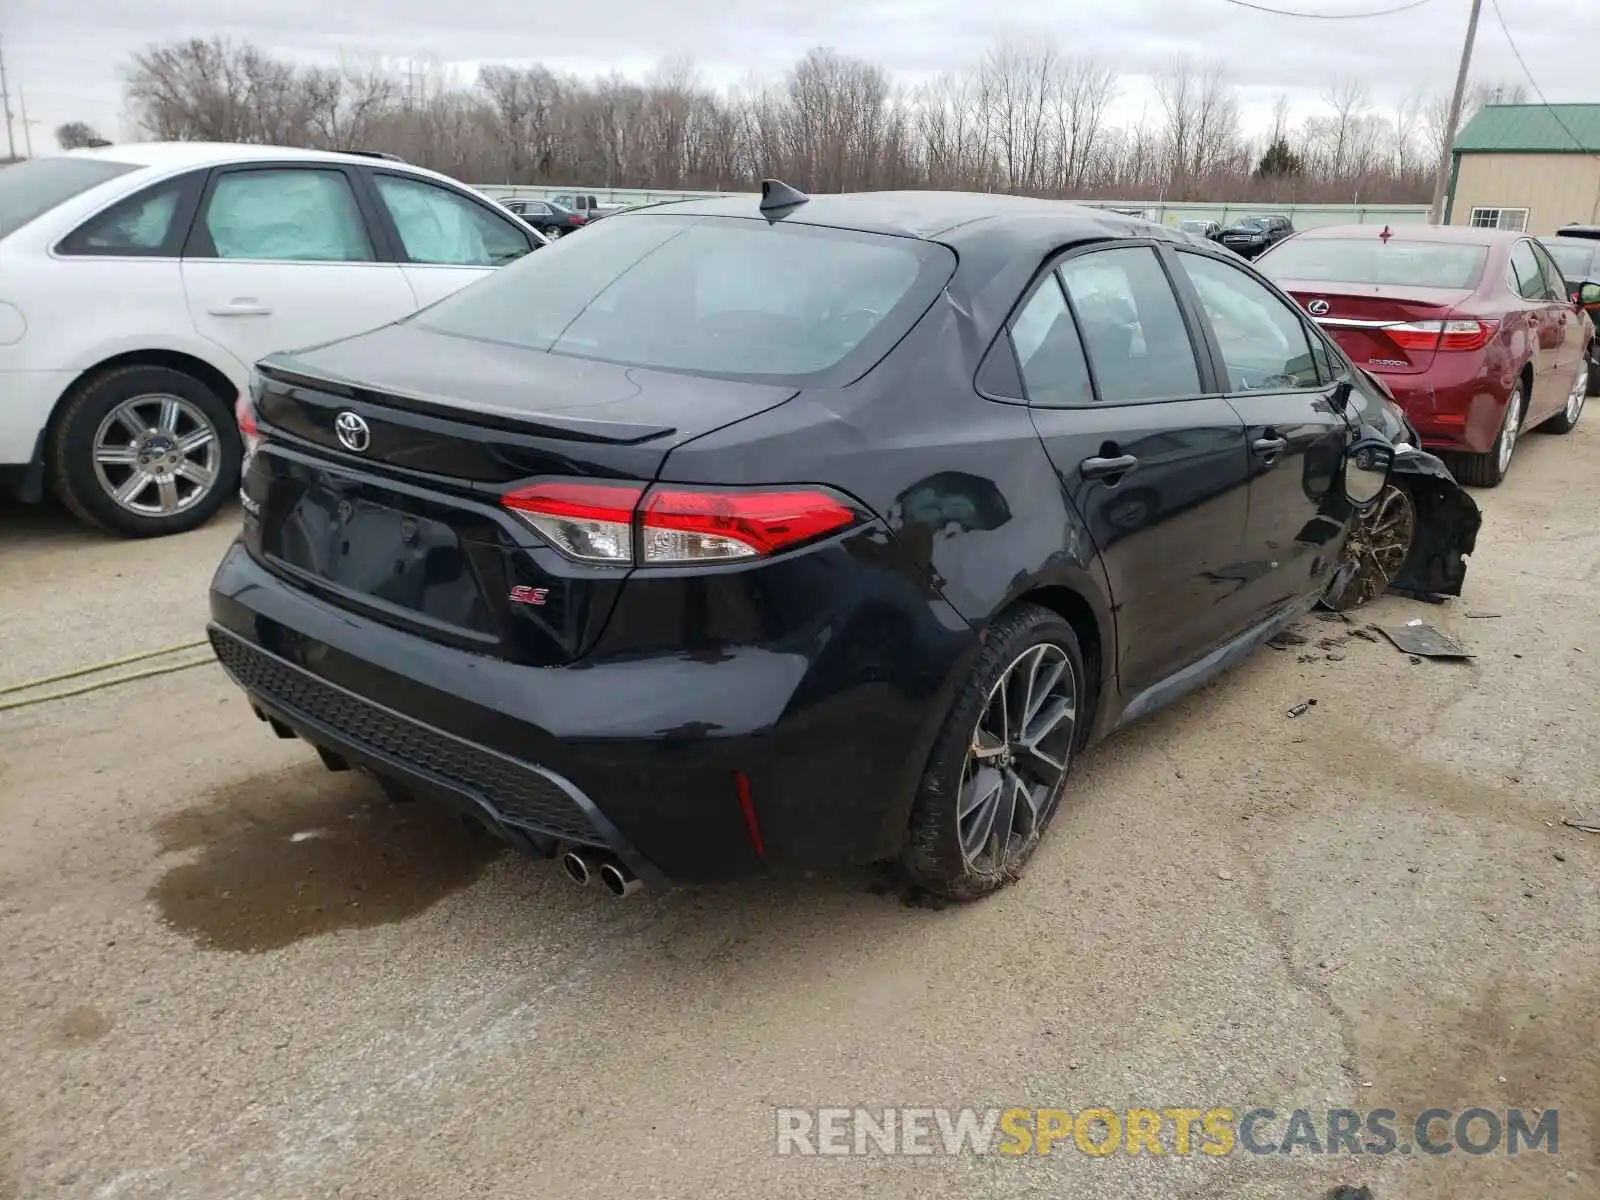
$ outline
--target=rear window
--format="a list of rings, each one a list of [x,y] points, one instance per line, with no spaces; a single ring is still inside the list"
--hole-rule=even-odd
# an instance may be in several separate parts
[[[136,165],[83,157],[53,156],[28,159],[0,169],[0,237],[5,237],[67,200],[105,182],[138,169]]]
[[[1258,269],[1274,280],[1286,280],[1467,289],[1475,288],[1483,273],[1489,252],[1485,246],[1451,243],[1405,241],[1395,237],[1383,242],[1375,233],[1371,241],[1346,238],[1318,238],[1302,236],[1282,242],[1256,262]]]
[[[1550,254],[1565,277],[1572,279],[1584,278],[1590,271],[1596,252],[1596,246],[1567,243],[1563,244],[1559,239],[1541,239],[1541,244]]]
[[[915,321],[949,279],[956,257],[945,247],[914,239],[760,220],[652,215],[612,217],[472,284],[412,318],[436,332],[627,365],[731,378],[801,381],[838,368],[853,377],[871,366]]]

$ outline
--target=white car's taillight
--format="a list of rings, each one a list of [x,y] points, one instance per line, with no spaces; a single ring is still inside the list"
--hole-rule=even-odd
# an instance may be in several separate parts
[[[559,481],[532,485],[507,494],[501,502],[567,557],[581,562],[623,565],[688,565],[762,558],[854,524],[864,515],[844,498],[822,488],[707,488],[665,485],[647,489],[639,484]]]

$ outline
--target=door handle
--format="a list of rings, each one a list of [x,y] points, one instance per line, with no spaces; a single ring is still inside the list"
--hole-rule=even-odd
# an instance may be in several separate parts
[[[1280,436],[1272,435],[1258,438],[1252,442],[1252,449],[1255,454],[1269,460],[1273,459],[1287,448],[1287,440]]]
[[[215,316],[235,316],[270,315],[272,311],[270,306],[252,298],[237,298],[225,304],[209,306],[208,313]]]
[[[1100,479],[1124,474],[1135,470],[1139,464],[1139,458],[1130,454],[1123,454],[1109,457],[1097,456],[1087,458],[1080,463],[1080,472],[1085,479]]]

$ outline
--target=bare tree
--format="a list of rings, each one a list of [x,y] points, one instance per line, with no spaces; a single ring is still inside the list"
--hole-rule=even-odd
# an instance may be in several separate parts
[[[109,145],[108,141],[100,136],[95,129],[83,121],[71,121],[58,126],[54,133],[60,149],[67,150]]]
[[[1415,97],[1390,115],[1348,85],[1331,93],[1331,112],[1291,129],[1287,99],[1279,99],[1267,145],[1247,146],[1240,133],[1238,93],[1221,66],[1178,58],[1157,76],[1154,100],[1123,128],[1108,119],[1119,81],[1108,63],[1062,53],[1049,43],[999,42],[971,63],[912,91],[897,85],[880,65],[824,48],[811,49],[778,80],[755,78],[721,91],[705,84],[687,58],[664,61],[643,78],[574,76],[539,64],[488,64],[469,77],[425,56],[394,63],[371,57],[303,67],[226,38],[195,38],[151,46],[131,57],[125,69],[125,94],[138,131],[146,136],[382,150],[476,183],[547,183],[571,186],[750,188],[771,174],[818,192],[889,187],[940,187],[1118,199],[1423,200],[1432,184],[1426,141],[1432,106]],[[1495,88],[1477,84],[1473,105],[1493,99]],[[1273,145],[1275,171],[1255,170]]]

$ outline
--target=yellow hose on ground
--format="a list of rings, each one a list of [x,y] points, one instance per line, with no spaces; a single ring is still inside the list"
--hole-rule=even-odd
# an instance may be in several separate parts
[[[44,695],[0,702],[0,712],[72,697],[112,687],[120,684],[176,672],[198,666],[214,663],[216,659],[208,657],[117,676],[75,688],[49,693]],[[106,669],[104,665],[97,668],[91,668],[65,673],[56,679],[70,678],[90,673],[95,670]],[[135,661],[155,656],[153,652],[119,661]],[[37,681],[31,686],[37,686],[46,681]],[[6,689],[14,692],[21,688]]]
[[[32,690],[39,687],[91,674],[97,673],[133,663],[207,645],[208,639],[200,639],[153,650],[146,651],[93,665],[0,687],[0,695]]]

